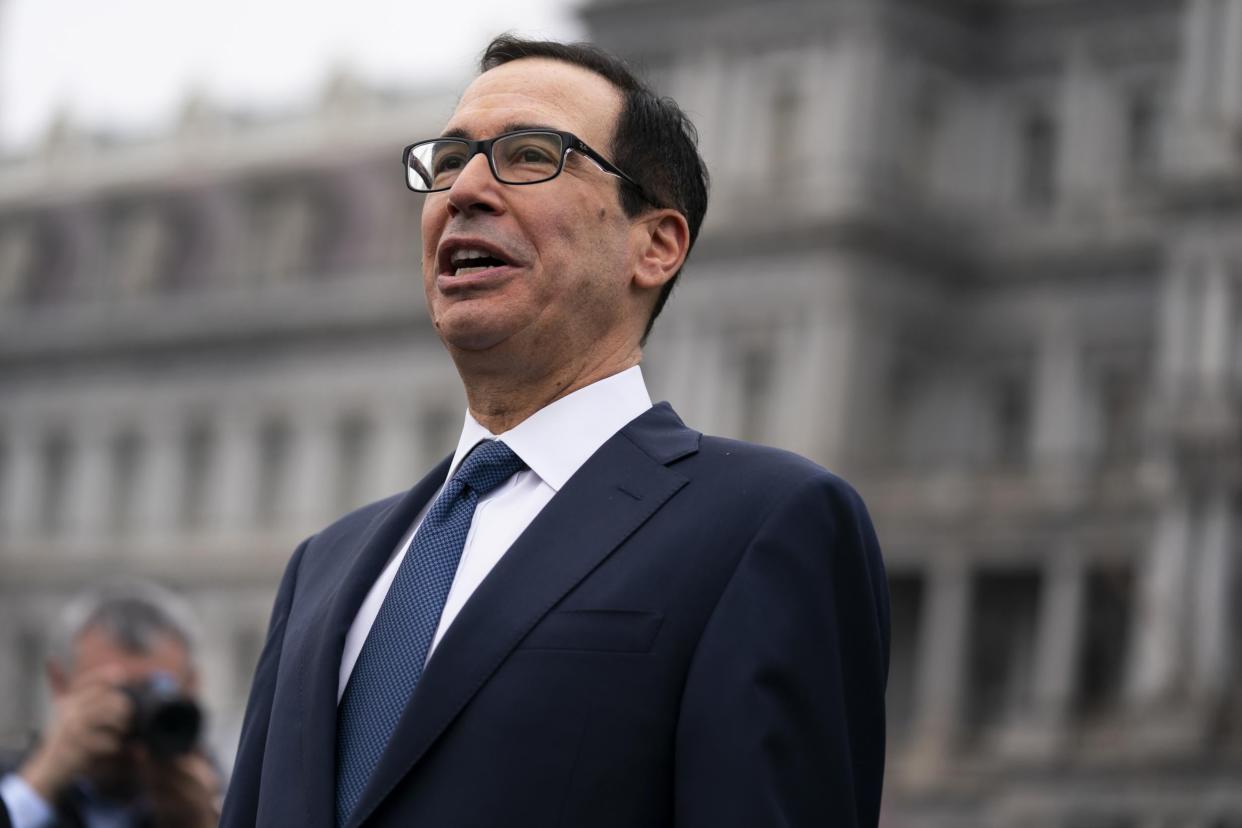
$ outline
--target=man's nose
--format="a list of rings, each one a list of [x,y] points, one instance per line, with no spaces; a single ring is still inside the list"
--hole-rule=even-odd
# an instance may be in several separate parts
[[[486,155],[481,152],[471,157],[458,175],[448,192],[449,209],[451,213],[478,211],[483,212],[497,212],[500,208],[499,190],[500,184],[492,174]]]

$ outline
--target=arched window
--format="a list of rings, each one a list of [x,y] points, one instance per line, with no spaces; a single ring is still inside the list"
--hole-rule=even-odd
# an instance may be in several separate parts
[[[1131,634],[1131,622],[1134,609],[1134,574],[1129,564],[1114,563],[1094,565],[1086,574],[1083,628],[1078,660],[1076,706],[1080,715],[1089,716],[1103,712],[1118,702],[1122,691]]]
[[[788,186],[798,177],[805,173],[797,150],[804,138],[801,134],[804,104],[800,74],[790,71],[781,71],[776,75],[771,102],[771,136],[768,156],[772,165],[772,180],[778,188]]]
[[[1012,720],[1029,709],[1035,654],[1035,640],[1042,583],[1038,572],[1020,569],[1008,570],[985,570],[976,574],[971,603],[971,635],[968,666],[968,703],[966,707],[975,735]]]
[[[1125,116],[1125,148],[1124,152],[1125,174],[1128,183],[1138,183],[1151,179],[1158,170],[1160,159],[1160,141],[1161,115],[1155,91],[1148,89],[1141,89],[1132,93],[1126,103]]]
[[[124,536],[134,529],[137,500],[137,486],[145,448],[141,435],[130,428],[117,434],[112,441],[110,448],[110,481],[108,519],[108,527],[115,536]]]
[[[995,382],[992,390],[993,413],[996,438],[995,443],[995,461],[1002,467],[1019,467],[1025,464],[1029,455],[1032,419],[1032,402],[1028,378],[1019,372],[1001,376]]]
[[[350,415],[338,424],[336,438],[337,459],[336,464],[334,501],[338,512],[344,512],[361,505],[366,489],[366,475],[371,472],[369,461],[373,440],[373,430],[370,422],[360,415]]]
[[[37,254],[37,227],[28,219],[20,218],[5,221],[0,227],[0,304],[18,300],[25,296],[32,276]]]
[[[1019,142],[1020,147],[1019,194],[1022,205],[1030,209],[1045,210],[1053,206],[1057,196],[1057,174],[1059,131],[1056,122],[1046,111],[1036,110],[1025,115],[1020,125]]]
[[[259,432],[258,471],[258,484],[255,499],[255,519],[258,526],[266,528],[277,526],[285,516],[290,492],[290,469],[292,457],[292,432],[286,421],[273,419],[264,423]]]
[[[38,513],[37,527],[48,536],[59,535],[65,528],[66,501],[74,447],[69,434],[64,429],[57,429],[45,435],[40,450],[41,483],[37,507]]]
[[[181,454],[182,482],[179,506],[179,524],[183,529],[194,530],[204,528],[209,488],[215,451],[215,433],[206,422],[195,422],[188,427],[182,436]]]
[[[455,448],[462,422],[462,415],[458,409],[441,404],[429,407],[422,412],[419,418],[418,429],[422,437],[421,442],[423,453],[428,465],[437,462]]]

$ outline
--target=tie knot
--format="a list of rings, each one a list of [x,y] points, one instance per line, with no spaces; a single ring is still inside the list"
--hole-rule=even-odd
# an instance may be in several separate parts
[[[504,443],[498,440],[487,440],[477,445],[466,457],[453,478],[464,484],[481,496],[486,494],[497,487],[514,474],[527,467],[525,463]]]

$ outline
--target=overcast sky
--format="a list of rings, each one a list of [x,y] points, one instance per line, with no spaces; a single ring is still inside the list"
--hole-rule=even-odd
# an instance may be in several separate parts
[[[228,106],[287,106],[314,96],[332,67],[345,66],[374,81],[413,87],[421,81],[446,83],[464,76],[489,36],[506,30],[561,39],[583,34],[572,12],[583,0],[241,0],[0,0],[0,143],[12,150],[39,138],[56,112],[64,112],[86,127],[143,131],[154,129],[171,118],[190,90],[198,90]]]

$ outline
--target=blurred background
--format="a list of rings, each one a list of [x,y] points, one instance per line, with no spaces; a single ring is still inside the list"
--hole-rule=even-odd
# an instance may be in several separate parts
[[[504,29],[557,38],[586,37],[631,59],[695,118],[715,184],[704,232],[679,289],[654,331],[644,366],[655,399],[670,399],[695,428],[792,448],[849,477],[872,508],[889,566],[894,613],[885,825],[1104,828],[1242,827],[1242,409],[1242,0],[557,0],[473,3],[467,20],[415,3],[183,3],[2,0],[0,21],[0,740],[19,745],[46,713],[41,666],[50,624],[67,598],[86,585],[120,573],[152,576],[187,594],[204,620],[203,667],[213,747],[229,765],[276,583],[294,544],[345,509],[407,487],[454,446],[465,405],[454,370],[426,322],[418,273],[420,199],[403,188],[401,146],[439,132],[488,37]]]

